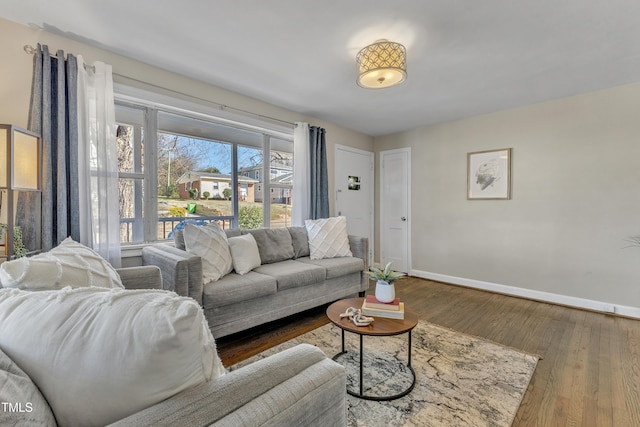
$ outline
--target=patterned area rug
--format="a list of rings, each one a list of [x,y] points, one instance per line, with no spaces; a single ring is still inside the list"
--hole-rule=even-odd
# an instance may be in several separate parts
[[[416,385],[409,394],[396,400],[379,402],[361,399],[348,395],[348,426],[355,426],[510,426],[536,367],[539,357],[422,321],[413,329],[412,364],[416,377]],[[364,337],[364,395],[394,395],[410,386],[412,376],[407,366],[407,334],[394,337]],[[231,370],[303,342],[318,346],[330,357],[340,352],[340,329],[329,324],[273,348],[233,366]],[[345,366],[348,374],[348,389],[359,392],[358,361],[359,340],[357,335],[347,332],[345,346],[348,354],[340,356],[339,362]]]

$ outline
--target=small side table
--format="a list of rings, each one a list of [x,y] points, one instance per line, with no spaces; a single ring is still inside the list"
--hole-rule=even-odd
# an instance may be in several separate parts
[[[336,360],[342,355],[346,353],[345,346],[345,330],[359,335],[359,392],[347,389],[347,392],[351,395],[362,399],[380,401],[384,401],[393,400],[405,396],[414,388],[416,380],[415,372],[411,366],[411,355],[412,339],[411,332],[418,322],[418,316],[414,311],[405,306],[405,319],[395,319],[379,317],[373,317],[376,319],[370,325],[358,327],[353,324],[348,317],[341,318],[340,314],[344,313],[348,307],[361,308],[364,298],[351,298],[337,301],[328,307],[326,313],[330,321],[335,325],[341,329],[342,340],[341,351],[332,358]],[[363,373],[363,336],[379,336],[379,337],[400,335],[404,333],[408,333],[408,359],[407,366],[412,375],[412,382],[406,389],[397,394],[389,396],[373,396],[364,394]]]

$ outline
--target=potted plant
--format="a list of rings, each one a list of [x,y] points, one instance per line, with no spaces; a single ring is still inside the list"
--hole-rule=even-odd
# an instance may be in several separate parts
[[[22,230],[21,226],[14,226],[13,231],[13,254],[18,258],[27,256],[27,250],[23,243]],[[7,245],[6,238],[6,232],[9,224],[4,223],[0,223],[0,239],[5,240],[3,244]],[[6,246],[5,248],[5,254],[6,252]]]
[[[376,285],[375,296],[378,301],[385,303],[389,303],[395,300],[395,291],[394,282],[404,276],[406,275],[403,273],[391,270],[391,266],[392,262],[388,262],[384,269],[373,267],[367,272],[371,280],[376,280]]]

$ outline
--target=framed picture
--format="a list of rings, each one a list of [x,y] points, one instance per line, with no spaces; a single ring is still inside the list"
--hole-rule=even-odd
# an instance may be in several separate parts
[[[467,199],[472,200],[481,199],[488,200],[511,199],[511,148],[474,152],[467,153]]]
[[[360,177],[358,176],[349,176],[348,179],[348,189],[351,190],[360,190]]]

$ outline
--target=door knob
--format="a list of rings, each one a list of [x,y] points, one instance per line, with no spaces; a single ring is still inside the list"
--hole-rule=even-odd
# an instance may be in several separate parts
[[[406,221],[406,217],[402,216],[404,217],[401,217],[402,222],[403,221]]]

